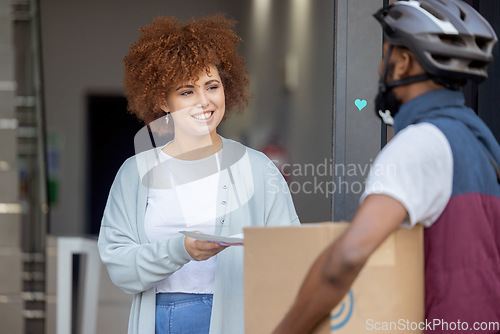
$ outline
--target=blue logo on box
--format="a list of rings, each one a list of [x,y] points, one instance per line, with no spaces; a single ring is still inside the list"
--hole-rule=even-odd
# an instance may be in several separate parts
[[[331,321],[331,331],[338,330],[347,324],[352,316],[354,300],[352,290],[350,290],[342,302],[339,306],[340,306],[337,312],[331,315],[330,319]]]

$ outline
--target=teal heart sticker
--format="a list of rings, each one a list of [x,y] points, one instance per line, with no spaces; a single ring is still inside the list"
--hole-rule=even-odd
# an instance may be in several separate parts
[[[366,108],[367,102],[366,100],[365,100],[356,99],[355,102],[356,107],[361,111],[365,106]]]

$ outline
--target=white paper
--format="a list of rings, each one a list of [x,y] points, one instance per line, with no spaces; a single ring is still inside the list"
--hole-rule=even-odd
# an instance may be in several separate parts
[[[243,239],[243,234],[240,234],[227,237],[228,236],[219,236],[200,233],[189,231],[180,231],[180,233],[186,236],[193,238],[197,240],[206,241],[217,242],[222,245],[227,246],[243,245],[244,237]]]

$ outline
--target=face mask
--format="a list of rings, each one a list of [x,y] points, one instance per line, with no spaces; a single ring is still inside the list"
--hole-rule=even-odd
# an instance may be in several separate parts
[[[387,84],[385,92],[379,91],[375,99],[375,112],[377,116],[381,117],[385,124],[389,125],[393,125],[393,117],[395,116],[402,104],[400,100],[398,100],[392,90],[392,87],[387,87]],[[387,78],[392,78],[394,72],[395,64],[388,64],[387,69]]]
[[[384,93],[380,92],[377,95],[375,99],[375,112],[377,116],[381,117],[385,124],[389,125],[393,125],[393,118],[399,110],[402,104],[400,100],[398,100],[392,90],[389,90]]]

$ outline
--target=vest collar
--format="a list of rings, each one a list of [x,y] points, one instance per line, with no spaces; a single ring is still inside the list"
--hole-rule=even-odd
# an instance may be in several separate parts
[[[455,91],[447,89],[437,89],[423,94],[403,104],[394,118],[394,129],[396,133],[409,125],[421,122],[425,119],[434,118],[438,115],[443,116],[443,112],[451,114],[448,116],[454,118],[453,113],[458,113],[457,108],[462,109],[465,111],[473,111],[465,107],[465,101],[463,93],[460,91]]]

